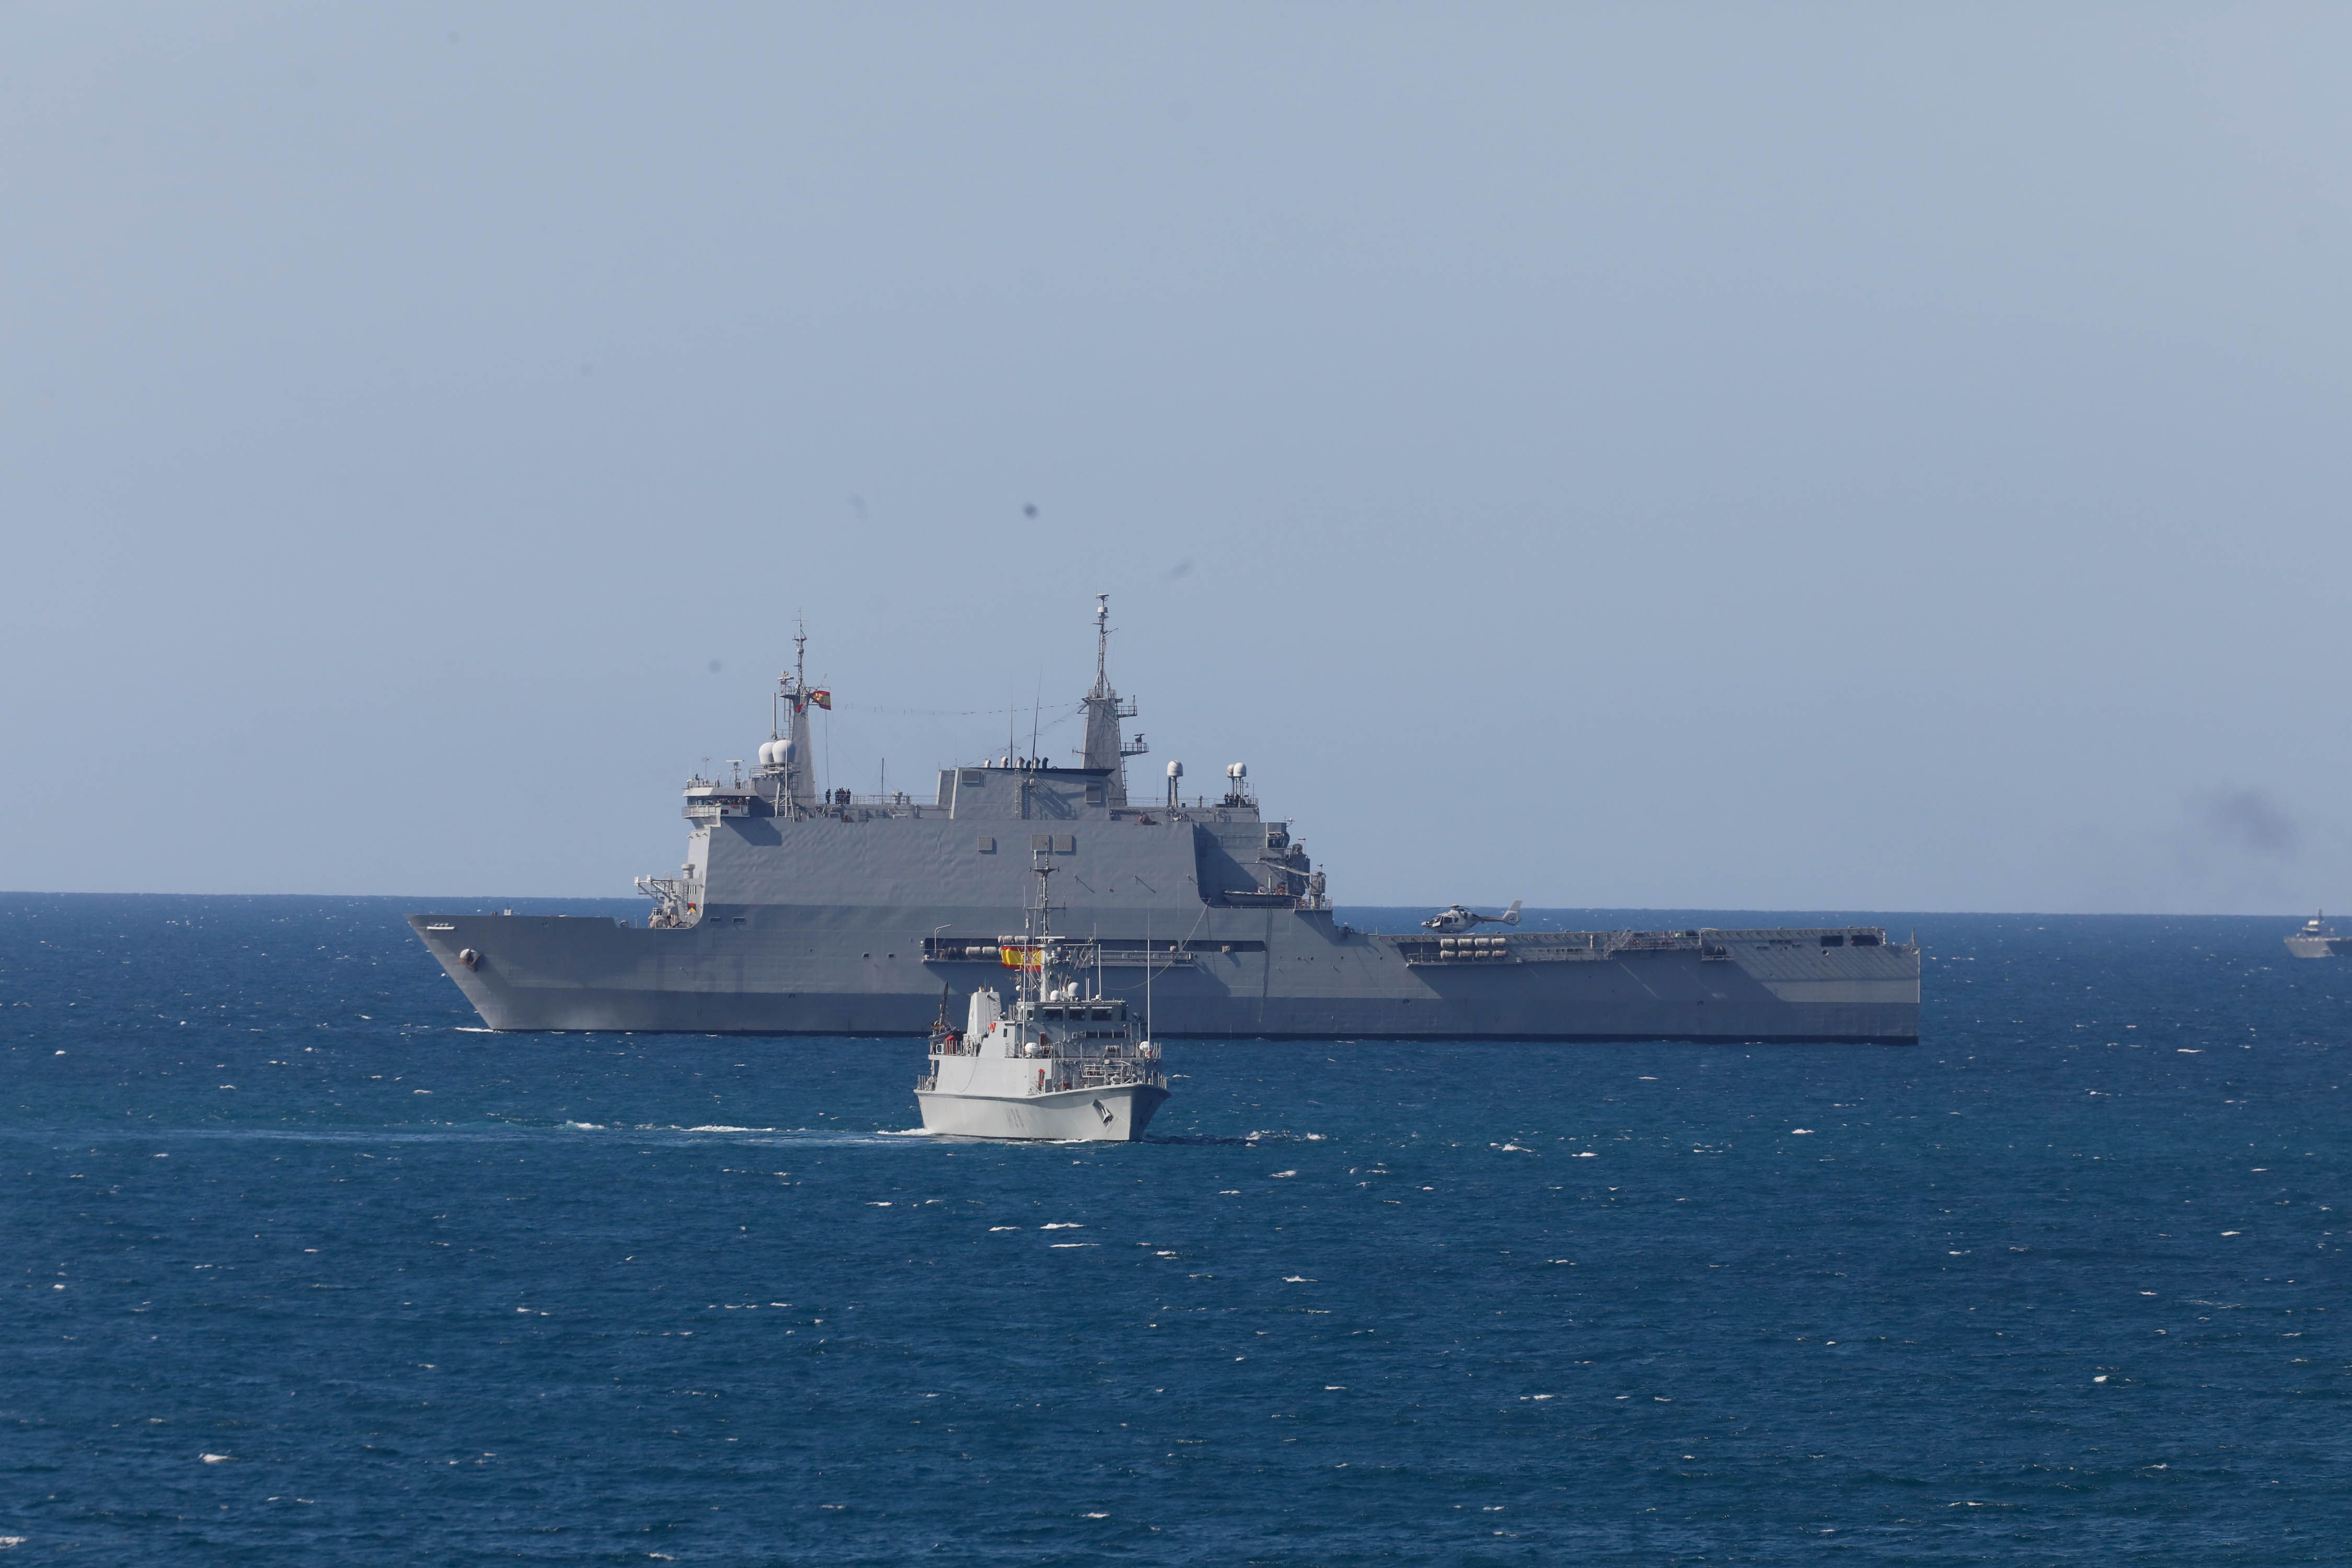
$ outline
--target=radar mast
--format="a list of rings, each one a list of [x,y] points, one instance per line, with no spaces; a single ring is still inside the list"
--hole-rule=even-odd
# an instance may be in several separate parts
[[[1120,721],[1138,715],[1134,700],[1121,700],[1108,680],[1107,663],[1108,627],[1108,594],[1097,594],[1097,608],[1095,615],[1097,629],[1097,666],[1095,682],[1084,700],[1087,717],[1083,767],[1105,771],[1108,776],[1108,801],[1115,806],[1128,804],[1124,760],[1149,751],[1140,732],[1130,742],[1122,742]]]
[[[779,677],[772,733],[778,735],[772,756],[784,783],[781,793],[797,810],[814,810],[817,803],[808,710],[814,703],[829,706],[830,693],[812,691],[805,679],[805,624],[802,621],[796,629],[794,668]],[[784,714],[789,710],[788,732]]]

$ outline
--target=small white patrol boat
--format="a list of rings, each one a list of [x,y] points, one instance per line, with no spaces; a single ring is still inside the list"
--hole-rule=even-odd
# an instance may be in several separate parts
[[[950,1018],[951,997],[945,994],[930,1037],[929,1073],[915,1087],[924,1129],[935,1134],[998,1140],[1123,1142],[1138,1139],[1170,1094],[1158,1045],[1137,1029],[1126,1001],[1102,995],[1100,984],[1084,983],[1092,944],[1063,942],[1050,934],[1048,887],[1053,869],[1041,854],[1035,868],[1038,894],[1023,935],[999,939],[1000,962],[1018,973],[1016,994],[1009,1011],[993,987],[981,986],[971,993],[962,1020]]]
[[[2285,945],[2294,957],[2314,959],[2338,956],[2352,949],[2352,939],[2339,937],[2331,924],[2326,921],[2323,910],[2300,930],[2285,938]]]

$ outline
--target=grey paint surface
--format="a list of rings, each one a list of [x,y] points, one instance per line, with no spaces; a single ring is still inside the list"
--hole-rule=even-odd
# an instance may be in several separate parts
[[[1126,805],[1115,697],[1097,671],[1086,765],[1060,769],[1013,758],[941,773],[932,804],[898,795],[803,801],[781,765],[732,784],[688,785],[691,923],[664,927],[556,917],[417,914],[411,922],[492,1028],[912,1036],[926,1029],[945,991],[1003,983],[999,938],[1017,930],[1039,869],[1050,872],[1056,931],[1093,944],[1105,993],[1152,1008],[1154,1034],[1177,1037],[1533,1038],[1911,1041],[1918,1033],[1920,954],[1874,929],[1400,936],[1352,931],[1321,903],[1301,845],[1235,784],[1220,803]]]
[[[1416,939],[1344,931],[1323,911],[1279,910],[1204,921],[1185,963],[1152,968],[1154,1033],[1166,1037],[1916,1041],[1919,1024],[1917,950],[1898,944],[1820,949],[1818,930],[1745,933],[1646,933],[1663,943],[1578,961],[1413,963]],[[414,915],[411,922],[491,1026],[499,1029],[919,1036],[936,1013],[942,985],[961,991],[1010,979],[993,961],[927,959],[919,923],[951,909],[871,906],[794,910],[793,920],[735,927],[726,916],[675,931],[549,916]],[[1144,1005],[1144,966],[1131,962],[1105,969],[1105,993]],[[1722,947],[1723,957],[1703,956],[1702,941]],[[480,955],[474,968],[457,961],[467,948]],[[964,929],[985,929],[973,910]]]

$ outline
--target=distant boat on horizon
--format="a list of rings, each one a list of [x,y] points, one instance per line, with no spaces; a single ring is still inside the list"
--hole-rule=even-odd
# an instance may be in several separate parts
[[[2285,938],[2285,944],[2291,954],[2298,958],[2317,959],[2342,955],[2352,943],[2352,940],[2338,936],[2321,910],[2300,930]]]

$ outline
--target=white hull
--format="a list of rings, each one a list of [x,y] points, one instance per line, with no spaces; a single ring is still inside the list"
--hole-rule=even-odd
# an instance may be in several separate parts
[[[2346,939],[2323,936],[2307,936],[2298,935],[2286,938],[2285,943],[2291,954],[2296,958],[2315,959],[2336,956],[2341,950]]]
[[[934,1134],[1000,1140],[1128,1142],[1140,1137],[1154,1113],[1169,1097],[1167,1090],[1151,1084],[1129,1084],[1007,1097],[934,1090],[916,1091],[925,1130]]]

